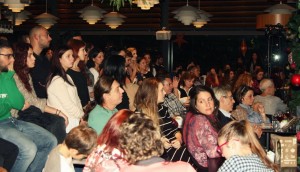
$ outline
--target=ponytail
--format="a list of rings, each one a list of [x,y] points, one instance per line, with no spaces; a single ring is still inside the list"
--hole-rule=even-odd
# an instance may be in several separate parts
[[[218,138],[222,137],[226,139],[227,141],[232,138],[235,137],[239,138],[240,142],[243,144],[249,145],[252,153],[257,155],[260,158],[264,165],[265,165],[269,168],[273,169],[275,172],[279,172],[279,169],[277,165],[273,163],[268,159],[265,151],[260,144],[249,122],[245,120],[240,120],[242,121],[233,121],[229,123],[222,128],[218,134]]]

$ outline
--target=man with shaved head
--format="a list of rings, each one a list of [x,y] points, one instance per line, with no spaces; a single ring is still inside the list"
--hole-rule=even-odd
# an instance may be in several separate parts
[[[37,96],[40,98],[47,98],[46,85],[47,79],[49,75],[50,71],[50,66],[51,66],[49,61],[46,57],[41,55],[41,53],[43,49],[48,48],[52,39],[51,38],[49,34],[48,30],[41,26],[34,26],[36,27],[32,28],[29,34],[30,44],[32,45],[34,57],[36,58],[35,65],[35,67],[31,70],[31,74],[33,85],[35,91]]]

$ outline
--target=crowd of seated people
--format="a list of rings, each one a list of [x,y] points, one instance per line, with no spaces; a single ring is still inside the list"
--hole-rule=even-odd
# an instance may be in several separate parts
[[[239,73],[228,65],[217,73],[215,67],[211,67],[205,78],[200,76],[200,67],[205,64],[191,63],[186,69],[181,67],[174,72],[167,72],[163,64],[163,57],[159,55],[152,60],[152,53],[146,52],[140,58],[136,47],[131,47],[111,52],[102,50],[98,47],[85,42],[80,36],[74,35],[64,41],[65,45],[51,48],[53,53],[43,55],[42,51],[50,47],[51,38],[47,30],[40,26],[36,26],[29,33],[30,43],[19,42],[12,45],[7,41],[0,41],[0,169],[15,172],[39,172],[43,171],[74,172],[72,159],[83,159],[85,166],[78,169],[85,172],[152,171],[225,171],[236,168],[235,158],[243,163],[248,160],[259,165],[258,169],[265,169],[269,171],[278,171],[277,166],[265,159],[265,153],[255,138],[261,138],[261,126],[270,122],[266,115],[273,115],[278,111],[286,111],[287,107],[280,98],[275,96],[275,85],[272,79],[264,79],[264,73],[254,53],[248,69]],[[235,132],[240,128],[244,133]],[[245,164],[236,164],[244,168]],[[234,151],[228,150],[234,147]]]

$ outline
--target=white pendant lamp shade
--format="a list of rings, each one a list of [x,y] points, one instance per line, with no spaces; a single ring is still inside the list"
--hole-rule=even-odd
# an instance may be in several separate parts
[[[15,24],[16,26],[20,25],[30,17],[27,16],[31,15],[31,13],[25,10],[24,10],[19,13],[15,13]],[[13,17],[12,15],[8,17],[9,22],[10,21],[13,21]]]
[[[131,2],[138,5],[137,6],[141,8],[143,10],[148,10],[154,6],[154,5],[159,4],[159,0],[135,0]]]
[[[111,29],[115,29],[119,26],[122,25],[123,21],[124,23],[124,18],[125,18],[127,17],[117,12],[111,12],[109,13],[105,15],[104,14],[104,18],[103,22],[107,24],[105,25],[108,25]]]
[[[208,20],[209,22],[210,20],[208,16],[212,16],[212,15],[204,11],[200,10],[198,10],[198,19],[197,17],[196,21],[193,22],[193,24],[196,28],[200,28],[206,24],[207,24]],[[204,13],[201,13],[202,12]]]
[[[20,12],[26,7],[24,6],[28,6],[28,4],[22,3],[21,4],[20,0],[4,0],[4,6],[6,6],[11,10],[13,11],[11,12]]]
[[[93,5],[93,4],[90,6],[88,6],[83,9],[77,12],[81,13],[80,17],[87,21],[88,23],[92,25],[92,24],[96,24],[95,23],[103,18],[103,13],[107,12],[98,7]]]
[[[291,13],[297,10],[293,7],[289,6],[285,4],[282,4],[281,0],[280,3],[272,6],[264,11],[272,14],[293,14]]]
[[[180,21],[185,25],[189,25],[193,22],[196,21],[197,17],[197,9],[191,6],[185,5],[187,6],[184,6],[172,12],[174,14],[175,14],[174,18],[178,19]]]
[[[37,18],[36,23],[37,23],[42,26],[46,28],[47,29],[48,29],[53,25],[58,22],[55,21],[59,19],[53,15],[50,14],[46,12],[45,13],[38,15],[40,16],[35,17],[36,20]]]

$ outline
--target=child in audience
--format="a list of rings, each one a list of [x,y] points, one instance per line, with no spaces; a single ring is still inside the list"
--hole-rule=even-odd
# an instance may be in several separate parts
[[[68,133],[66,138],[64,142],[52,150],[49,155],[45,166],[43,170],[43,172],[75,172],[75,170],[72,161],[73,158],[79,160],[80,160],[86,157],[91,153],[96,146],[97,144],[97,135],[95,131],[91,128],[86,126],[81,125],[79,126],[74,128]]]

